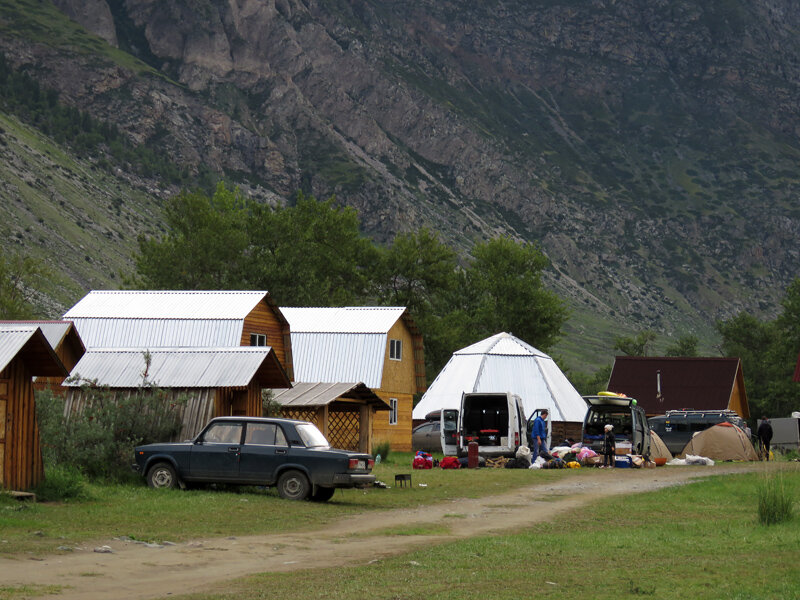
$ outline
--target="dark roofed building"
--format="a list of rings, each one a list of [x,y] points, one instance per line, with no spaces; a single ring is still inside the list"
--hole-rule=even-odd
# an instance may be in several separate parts
[[[688,357],[617,357],[608,384],[608,390],[635,398],[645,410],[648,416],[664,414],[668,410],[692,409],[697,410],[732,410],[747,420],[750,415],[740,358]]]

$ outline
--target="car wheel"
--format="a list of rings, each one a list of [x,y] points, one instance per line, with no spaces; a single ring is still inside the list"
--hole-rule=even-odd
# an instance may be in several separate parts
[[[156,489],[169,489],[178,487],[179,481],[176,471],[169,463],[157,463],[149,469],[146,479],[149,487]]]
[[[331,487],[325,487],[317,486],[311,496],[311,500],[319,502],[324,502],[330,500],[333,496],[335,492],[335,488]]]
[[[306,476],[298,470],[290,470],[281,474],[278,480],[277,485],[279,496],[285,499],[296,500],[303,500],[308,497],[310,490],[310,484]]]

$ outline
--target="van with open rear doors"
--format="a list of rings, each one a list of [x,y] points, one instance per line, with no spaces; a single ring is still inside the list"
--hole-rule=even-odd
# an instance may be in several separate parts
[[[526,419],[521,397],[508,392],[496,393],[462,393],[460,410],[443,409],[440,414],[442,445],[445,455],[467,456],[469,443],[473,441],[477,442],[479,455],[487,457],[514,456],[520,446],[528,446],[526,435]]]
[[[605,424],[612,424],[618,454],[650,455],[650,430],[644,409],[639,405],[635,399],[619,394],[608,392],[602,392],[596,396],[585,396],[588,407],[584,422],[581,441],[585,447],[589,447],[596,452],[602,452]]]

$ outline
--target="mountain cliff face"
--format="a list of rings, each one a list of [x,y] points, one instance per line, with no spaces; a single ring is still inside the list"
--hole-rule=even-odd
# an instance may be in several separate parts
[[[772,313],[799,263],[800,215],[798,160],[800,153],[800,4],[789,0],[729,0],[711,3],[670,0],[504,1],[484,5],[464,1],[273,0],[57,0],[61,12],[104,41],[90,43],[53,25],[54,15],[36,17],[51,22],[49,36],[24,22],[29,16],[4,0],[0,47],[9,62],[59,92],[61,100],[120,127],[133,141],[167,150],[176,163],[193,170],[209,168],[233,180],[255,198],[278,203],[300,188],[356,206],[367,231],[379,240],[428,224],[464,250],[479,238],[505,233],[541,244],[554,263],[549,281],[583,313],[667,333],[707,335],[713,321],[743,309]]]

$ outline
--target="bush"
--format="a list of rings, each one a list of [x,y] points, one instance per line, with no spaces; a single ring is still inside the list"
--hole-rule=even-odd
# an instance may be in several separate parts
[[[180,406],[186,399],[169,399],[163,391],[153,387],[144,386],[132,392],[115,392],[86,383],[81,390],[81,405],[79,410],[65,416],[65,399],[46,391],[37,394],[37,408],[43,457],[46,468],[69,467],[88,477],[119,481],[130,478],[134,446],[141,444],[169,440],[180,431]]]
[[[54,466],[47,469],[45,480],[40,483],[34,490],[38,501],[60,501],[72,499],[84,499],[88,497],[88,493],[86,489],[86,481],[82,473],[73,467],[65,466]]]
[[[389,441],[381,441],[374,444],[373,443],[372,454],[374,457],[381,456],[381,460],[384,461],[388,458],[391,449],[391,445]]]
[[[781,473],[771,476],[765,476],[757,487],[759,521],[765,525],[772,525],[790,520],[793,516],[794,500],[790,489],[788,489]]]

